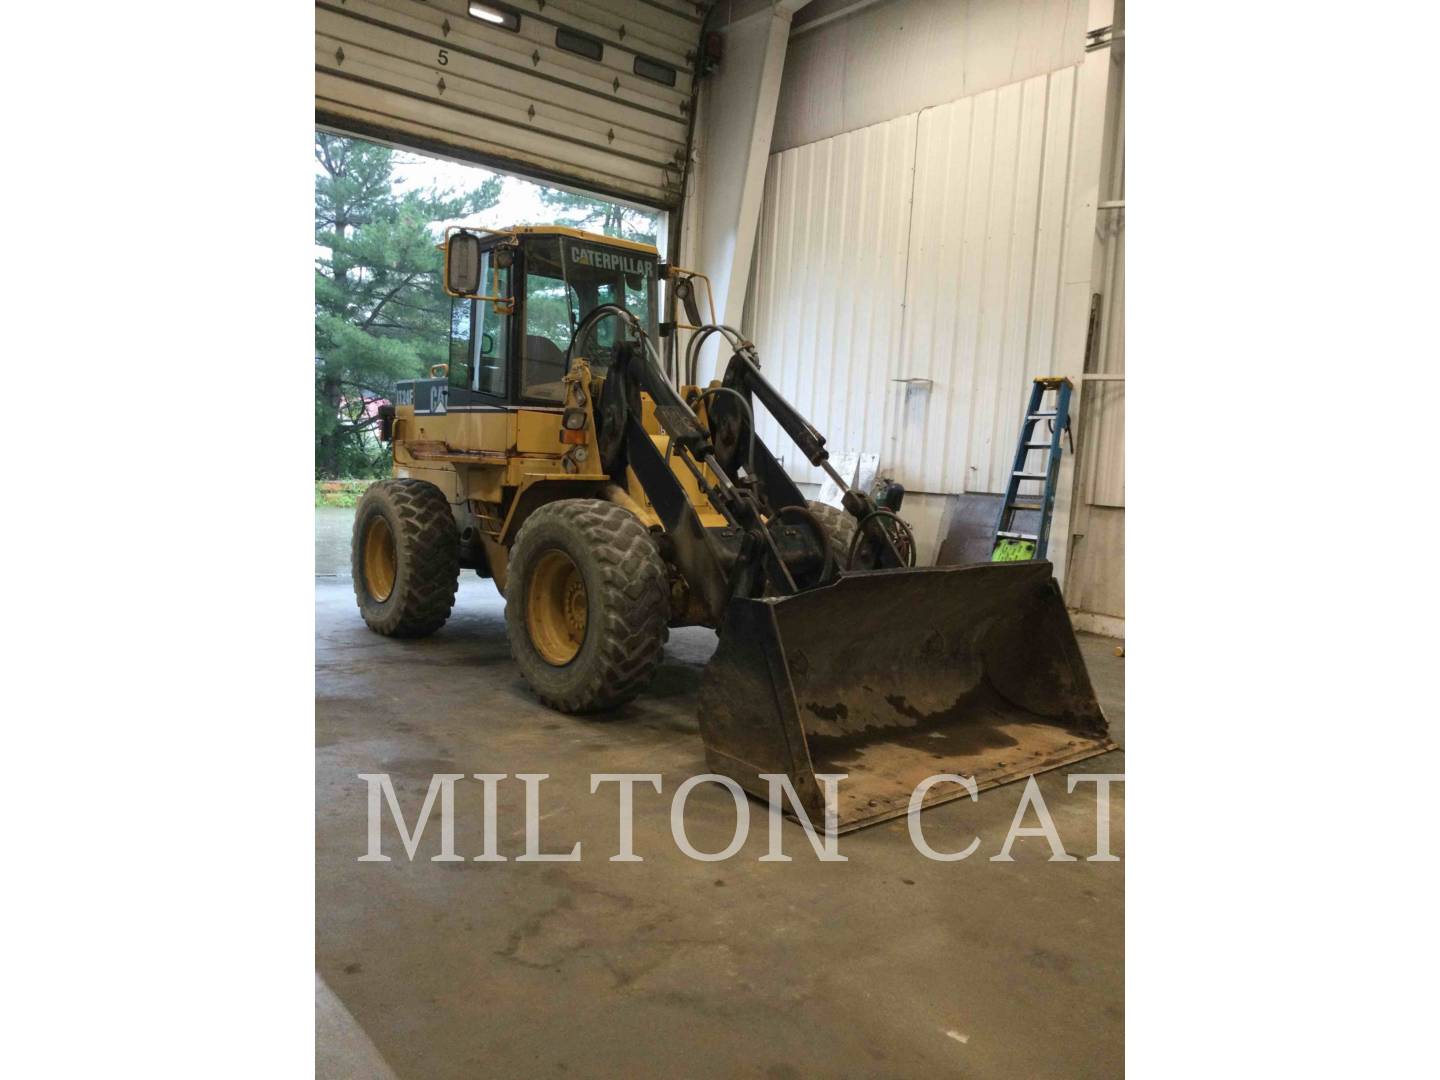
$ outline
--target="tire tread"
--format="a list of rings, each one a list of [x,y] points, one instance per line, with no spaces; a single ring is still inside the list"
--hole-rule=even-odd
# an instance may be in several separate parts
[[[633,699],[650,683],[661,659],[668,632],[670,603],[667,570],[652,535],[632,513],[616,504],[594,499],[563,499],[542,506],[529,517],[516,537],[507,592],[507,621],[512,651],[527,681],[545,704],[565,712],[582,713],[614,708]],[[546,684],[547,665],[532,653],[517,591],[523,589],[532,538],[549,522],[559,521],[593,554],[601,576],[600,590],[615,602],[592,603],[589,631],[600,633],[598,648],[581,684],[562,689]]]
[[[847,562],[857,523],[855,519],[846,511],[815,500],[810,500],[807,504],[809,509],[821,523],[829,537],[838,570],[844,572],[847,568]]]
[[[381,480],[367,489],[357,509],[352,542],[352,573],[358,606],[367,625],[377,633],[400,638],[417,638],[430,635],[445,624],[453,608],[459,577],[459,535],[451,509],[443,493],[432,483],[412,478]],[[363,572],[363,527],[368,518],[367,507],[376,500],[388,505],[401,528],[396,536],[397,560],[409,560],[408,568],[397,573],[395,605],[372,605],[365,591]]]

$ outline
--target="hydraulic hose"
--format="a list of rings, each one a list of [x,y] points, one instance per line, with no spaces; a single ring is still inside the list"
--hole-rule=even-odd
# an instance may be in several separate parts
[[[697,405],[711,395],[723,393],[732,395],[740,404],[745,414],[749,430],[747,464],[747,473],[752,478],[756,477],[755,460],[756,432],[753,411],[749,402],[736,389],[721,386],[709,388],[701,392],[697,399]],[[711,422],[710,429],[712,444],[714,440],[714,426]]]

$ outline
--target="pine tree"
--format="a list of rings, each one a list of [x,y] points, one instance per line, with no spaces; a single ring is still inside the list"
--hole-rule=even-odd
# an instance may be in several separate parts
[[[658,214],[649,212],[556,189],[545,189],[540,193],[543,204],[557,212],[551,224],[555,224],[648,244],[655,244],[658,233]]]
[[[491,176],[468,193],[428,190],[396,193],[393,182],[394,150],[360,140],[316,132],[316,156],[323,171],[316,178],[315,241],[321,252],[316,259],[316,478],[376,475],[383,467],[384,452],[375,437],[375,402],[393,397],[395,380],[425,376],[430,366],[447,360],[450,304],[441,283],[443,264],[434,223],[475,213],[495,205],[500,195],[501,179]]]

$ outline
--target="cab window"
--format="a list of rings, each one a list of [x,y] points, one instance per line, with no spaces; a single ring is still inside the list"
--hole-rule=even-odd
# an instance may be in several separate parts
[[[471,374],[475,302],[461,297],[455,297],[452,301],[450,343],[448,363],[449,384],[457,387],[469,387],[471,379]]]
[[[580,316],[579,298],[574,288],[566,283],[558,238],[547,237],[530,245],[527,256],[524,314],[525,321],[523,342],[524,356],[521,371],[521,395],[525,398],[559,402],[564,400],[563,378],[567,370],[566,353]]]
[[[492,302],[456,298],[452,304],[449,370],[449,382],[453,386],[502,397],[507,393],[509,326],[509,316],[497,312]],[[496,282],[490,262],[491,252],[482,254],[483,288],[488,292]],[[504,268],[498,275],[498,295],[509,296],[510,271]]]
[[[617,319],[605,318],[596,323],[595,336],[595,343],[605,350],[613,349],[616,339],[617,329],[623,331]],[[611,304],[625,306],[613,282],[600,282],[595,288],[594,302],[591,307]]]
[[[477,308],[475,354],[475,371],[471,389],[479,392],[504,397],[507,392],[509,331],[510,316],[497,311],[495,303],[488,301],[475,301]],[[497,274],[493,273],[490,260],[493,253],[486,251],[482,259],[484,288],[487,292],[498,283],[497,295],[508,298],[511,294],[509,268],[500,269]]]
[[[567,238],[563,240],[565,261],[564,270],[568,286],[578,296],[579,312],[586,316],[600,306],[613,306],[634,315],[653,344],[656,336],[655,307],[652,301],[656,271],[655,256],[631,249],[601,244],[576,238]],[[613,361],[622,342],[635,344],[638,340],[628,321],[613,316],[599,318],[572,348],[572,355],[586,358],[594,371],[603,372]]]
[[[624,276],[624,307],[638,317],[648,333],[653,337],[656,332],[656,314],[654,297],[655,281],[649,275],[628,274]]]

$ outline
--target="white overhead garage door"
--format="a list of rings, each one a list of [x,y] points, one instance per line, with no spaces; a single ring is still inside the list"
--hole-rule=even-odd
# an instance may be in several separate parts
[[[701,27],[700,7],[678,0],[316,0],[316,112],[319,125],[476,161],[656,207],[673,208],[679,195],[694,61]]]

